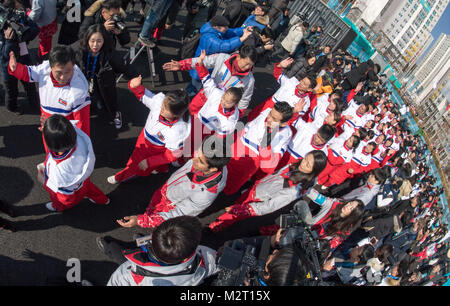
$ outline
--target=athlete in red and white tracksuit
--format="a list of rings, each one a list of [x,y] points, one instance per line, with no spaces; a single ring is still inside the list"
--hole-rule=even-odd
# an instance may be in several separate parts
[[[272,108],[274,104],[282,101],[288,103],[292,108],[301,100],[303,100],[305,104],[302,111],[294,115],[292,119],[288,122],[294,122],[299,116],[303,116],[308,110],[310,106],[310,92],[300,92],[298,86],[300,82],[296,77],[288,78],[283,73],[283,68],[277,66],[279,65],[275,63],[274,67],[273,74],[278,83],[282,86],[269,98],[265,101],[260,104],[251,111],[248,116],[248,121],[252,121],[263,111],[269,108]]]
[[[277,170],[285,166],[296,162],[304,158],[306,154],[314,150],[320,150],[327,154],[327,149],[326,144],[318,145],[315,144],[314,137],[318,130],[318,126],[314,122],[306,123],[302,118],[298,118],[293,125],[297,132],[292,138],[287,147],[287,150],[284,154],[277,168]]]
[[[212,69],[211,76],[216,86],[224,90],[233,87],[240,87],[244,88],[244,92],[238,106],[241,118],[243,116],[250,102],[253,93],[255,80],[251,69],[247,71],[241,71],[237,64],[237,54],[232,55],[223,53],[219,53],[206,56],[203,61],[204,66],[208,69]],[[191,114],[196,114],[203,105],[207,99],[202,88],[192,100],[189,107]],[[195,68],[198,58],[180,60],[180,70],[187,71]]]
[[[231,206],[229,211],[221,215],[213,222],[208,226],[215,232],[221,231],[238,221],[252,217],[269,214],[287,205],[293,201],[301,197],[306,190],[302,184],[294,185],[292,181],[288,180],[290,172],[290,164],[273,174],[269,175],[258,181],[248,190],[242,194],[235,204]]]
[[[95,157],[91,141],[88,135],[79,129],[75,127],[77,135],[76,146],[61,155],[57,155],[53,152],[49,152],[44,163],[44,178],[43,185],[45,190],[49,193],[53,208],[59,211],[66,210],[76,205],[85,198],[89,198],[94,202],[101,205],[109,203],[108,197],[95,185],[90,181],[90,177],[93,171],[95,163]]]
[[[205,176],[202,172],[198,171],[193,168],[193,158],[171,175],[165,184],[154,193],[150,203],[145,213],[137,216],[137,225],[146,228],[152,228],[157,226],[166,220],[176,217],[186,215],[193,216],[197,216],[213,203],[217,196],[225,187],[225,183],[227,179],[227,167],[225,166],[222,170],[214,172]]]
[[[389,152],[390,147],[385,145],[385,141],[384,143],[378,145],[376,150],[372,153],[372,160],[370,164],[367,168],[366,172],[374,169],[377,168],[384,166],[384,165],[390,157],[391,156],[386,154]]]
[[[216,251],[207,247],[199,245],[193,255],[181,263],[174,265],[169,265],[157,262],[156,260],[150,259],[149,255],[142,249],[125,250],[123,253],[127,261],[119,266],[109,279],[107,286],[195,286],[201,284],[205,278],[217,272],[218,268],[216,264]]]
[[[328,186],[324,184],[328,181],[330,175],[334,170],[340,166],[351,162],[354,152],[353,147],[348,145],[349,141],[351,142],[351,135],[348,140],[340,139],[330,145],[328,145],[327,164],[324,170],[319,174],[318,179],[318,184]]]
[[[351,135],[358,129],[364,126],[367,121],[367,117],[365,114],[361,114],[358,110],[360,106],[355,103],[353,99],[350,103],[348,108],[343,112],[342,113],[343,116],[350,116],[353,118],[349,118],[345,120],[345,122],[342,127],[343,127],[344,133],[344,138],[348,138]]]
[[[347,179],[357,175],[365,171],[367,166],[371,163],[371,153],[366,152],[366,146],[361,144],[360,144],[353,155],[352,160],[348,163],[343,164],[335,169],[334,171],[330,173],[327,181],[322,184],[328,187],[334,185],[334,184],[339,185]]]
[[[209,135],[214,134],[221,138],[231,134],[235,131],[236,125],[239,118],[239,110],[237,105],[229,109],[225,109],[222,105],[222,96],[224,95],[225,91],[216,86],[206,67],[196,64],[196,69],[200,78],[202,81],[204,94],[207,99],[197,113],[192,113],[191,121],[192,125],[191,132],[191,154],[199,148],[202,143],[204,138]]]
[[[244,129],[238,132],[236,140],[231,148],[232,157],[227,165],[228,169],[228,177],[224,193],[228,195],[236,193],[242,186],[245,182],[249,181],[254,174],[259,170],[267,174],[273,173],[286,149],[287,146],[292,136],[292,132],[289,126],[280,127],[278,130],[267,127],[266,121],[268,116],[272,109],[266,109],[254,120],[246,124]],[[270,142],[267,147],[261,146],[267,132],[273,133]]]
[[[20,80],[28,82],[37,82],[39,85],[39,92],[41,111],[41,115],[47,118],[54,114],[58,114],[64,116],[68,119],[77,121],[76,126],[88,135],[90,135],[90,98],[88,90],[88,83],[82,72],[76,64],[73,68],[73,75],[70,81],[66,84],[59,84],[54,78],[51,72],[49,61],[45,61],[37,66],[28,66],[18,63],[15,71],[12,72],[8,64],[8,72],[15,77]]]
[[[115,174],[114,178],[118,183],[132,178],[136,176],[149,176],[153,171],[164,172],[168,170],[168,164],[178,159],[182,154],[182,150],[185,140],[189,137],[191,128],[190,120],[187,122],[180,118],[172,122],[165,120],[160,114],[165,95],[162,93],[155,94],[150,91],[141,85],[135,88],[131,88],[129,83],[129,88],[142,103],[150,109],[144,128],[141,132],[137,140],[135,148],[127,163],[126,168]],[[139,168],[139,163],[146,159],[148,168],[144,170]]]
[[[333,111],[329,109],[330,102],[330,98],[331,94],[325,93],[324,94],[317,98],[317,103],[315,107],[310,107],[308,114],[308,118],[307,122],[312,122],[316,121],[320,122],[324,121],[328,114],[332,112],[334,112]]]

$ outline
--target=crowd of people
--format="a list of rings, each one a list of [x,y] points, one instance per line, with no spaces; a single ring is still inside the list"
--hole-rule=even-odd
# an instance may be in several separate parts
[[[110,278],[107,285],[196,285],[213,282],[220,269],[220,251],[201,245],[202,225],[197,216],[214,203],[219,194],[237,199],[205,229],[213,235],[226,230],[235,223],[270,214],[291,206],[297,212],[299,224],[312,230],[320,242],[318,275],[328,285],[380,285],[393,286],[440,285],[447,281],[449,253],[445,238],[448,230],[440,200],[443,191],[429,169],[426,146],[419,136],[413,134],[384,86],[379,65],[369,60],[362,62],[344,50],[321,44],[323,27],[300,19],[290,23],[289,1],[229,0],[219,4],[216,0],[131,1],[117,0],[80,1],[84,19],[78,22],[62,21],[58,45],[51,46],[51,38],[57,31],[57,10],[69,11],[70,7],[57,7],[57,1],[4,0],[3,6],[24,12],[21,20],[28,30],[21,36],[10,26],[1,32],[0,52],[7,110],[17,113],[18,79],[23,83],[31,106],[40,108],[42,136],[47,158],[37,166],[39,181],[52,199],[45,206],[53,213],[62,213],[87,198],[98,205],[108,205],[111,199],[89,180],[95,166],[95,155],[90,138],[90,110],[93,105],[107,111],[115,128],[122,129],[122,114],[117,105],[116,77],[123,73],[129,78],[128,89],[150,110],[145,125],[138,137],[132,154],[123,169],[105,179],[110,185],[173,170],[168,180],[153,194],[147,209],[138,215],[126,216],[116,222],[125,229],[137,226],[148,229],[152,238],[138,247],[124,250],[114,242],[102,237],[97,240],[100,249],[120,265]],[[191,78],[187,88],[155,93],[142,85],[142,76],[118,54],[115,44],[126,45],[131,41],[124,12],[133,12],[136,1],[142,8],[135,21],[143,25],[137,40],[153,49],[165,31],[169,31],[184,2],[188,13],[181,37],[181,49],[190,47],[193,56],[160,64],[165,71],[189,71]],[[287,230],[275,224],[259,228],[264,237],[270,237],[270,254],[258,280],[260,285],[306,285],[310,269],[294,244],[279,246]],[[252,71],[258,61],[270,67],[278,86],[269,98],[250,108],[256,80]],[[26,45],[39,36],[39,51],[36,64],[31,59]],[[14,223],[0,218],[2,229],[14,230]],[[11,216],[15,213],[5,202],[0,202],[0,209]]]

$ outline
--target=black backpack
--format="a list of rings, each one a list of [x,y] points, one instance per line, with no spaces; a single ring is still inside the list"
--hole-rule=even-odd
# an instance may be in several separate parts
[[[198,29],[184,39],[181,47],[179,51],[180,60],[181,59],[193,58],[198,47],[200,41],[201,35],[199,30]]]

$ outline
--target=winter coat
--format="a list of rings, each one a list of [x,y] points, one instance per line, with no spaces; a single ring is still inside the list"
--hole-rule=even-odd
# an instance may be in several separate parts
[[[98,57],[96,65],[94,78],[95,80],[95,85],[94,90],[97,89],[102,97],[105,101],[112,100],[117,100],[116,85],[116,74],[125,74],[130,78],[136,77],[138,74],[130,65],[126,65],[122,57],[114,49],[108,52],[100,51]],[[91,57],[89,67],[87,67],[88,51],[83,51],[78,48],[76,54],[76,62],[89,82],[91,78],[90,72],[88,76],[88,70],[92,69],[94,57]]]
[[[361,227],[367,232],[368,232],[370,237],[375,237],[379,240],[392,233],[401,231],[402,225],[400,220],[397,215],[387,214],[388,215],[383,215],[377,218],[370,219],[362,223]]]
[[[360,64],[359,66],[344,74],[344,77],[351,86],[351,88],[356,88],[356,87],[359,82],[363,82],[366,80],[374,81],[374,82],[378,80],[378,78],[374,72],[373,71],[374,64],[371,60],[368,60],[368,61]]]
[[[255,49],[258,55],[258,58],[262,58],[261,57],[265,52],[266,51],[264,47],[265,45],[262,40],[259,34],[255,31],[241,44],[246,45],[247,45]]]
[[[246,19],[256,7],[259,4],[254,0],[231,0],[224,10],[223,14],[230,22],[230,28],[240,27]]]
[[[200,55],[202,50],[206,50],[205,51],[207,55],[218,53],[230,53],[238,49],[242,44],[239,37],[243,35],[243,28],[236,28],[234,29],[230,28],[224,33],[222,33],[217,30],[208,22],[201,27],[200,32],[201,36],[199,44],[195,54],[196,57]]]
[[[284,71],[284,74],[289,78],[296,77],[298,81],[299,80],[300,80],[308,74],[312,70],[312,66],[309,65],[307,61],[303,56],[298,56],[300,57],[297,57],[293,64]]]
[[[201,36],[200,39],[199,44],[195,53],[195,57],[198,57],[204,49],[207,55],[210,55],[218,53],[231,53],[239,48],[242,44],[240,37],[244,33],[242,28],[229,29],[224,33],[220,32],[211,26],[209,22],[201,27],[200,32]],[[197,71],[194,69],[190,71],[191,77],[199,81],[200,81]]]
[[[289,26],[290,18],[289,16],[284,16],[284,14],[279,14],[279,16],[270,22],[270,27],[274,33],[275,37],[277,37],[281,35]]]
[[[198,246],[195,254],[185,261],[176,265],[162,265],[155,262],[150,259],[147,253],[140,249],[135,249],[123,251],[127,261],[121,265],[111,276],[106,286],[195,286],[201,284],[204,279],[218,271],[215,261],[216,257],[216,252],[208,247]]]
[[[267,15],[263,16],[256,16],[252,14],[245,20],[242,26],[242,28],[247,28],[245,27],[251,26],[259,28],[261,30],[263,30],[269,23],[269,18]]]
[[[411,245],[416,241],[417,233],[413,230],[413,226],[409,226],[403,230],[399,233],[393,233],[387,236],[383,241],[384,244],[391,244],[394,248],[392,254],[396,260],[401,261],[405,253],[410,249]]]
[[[281,42],[282,47],[287,51],[290,53],[293,53],[298,45],[302,39],[304,35],[303,31],[303,27],[299,24],[295,24],[297,25],[292,26],[289,31],[287,35]]]
[[[58,44],[66,45],[70,45],[74,43],[78,40],[78,35],[81,24],[84,19],[84,13],[89,6],[95,1],[92,0],[81,0],[81,17],[80,15],[81,20],[79,22],[73,21],[69,22],[68,18],[71,14],[67,14],[62,23],[60,29],[58,40]],[[75,4],[68,9],[75,9]]]

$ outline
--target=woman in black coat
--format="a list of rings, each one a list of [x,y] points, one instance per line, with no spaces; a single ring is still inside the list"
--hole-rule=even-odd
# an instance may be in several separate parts
[[[106,30],[102,24],[94,24],[88,28],[82,39],[79,42],[79,47],[76,56],[76,60],[78,65],[83,72],[89,84],[89,90],[92,102],[95,101],[99,109],[105,106],[113,121],[116,129],[120,129],[122,125],[122,117],[121,113],[118,109],[117,103],[116,82],[116,74],[126,74],[130,79],[138,75],[131,66],[125,64],[124,60],[113,47],[110,35],[107,34]]]

